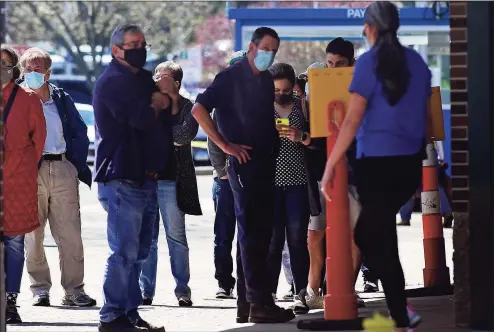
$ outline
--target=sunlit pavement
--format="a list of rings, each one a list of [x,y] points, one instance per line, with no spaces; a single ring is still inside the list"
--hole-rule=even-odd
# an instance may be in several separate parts
[[[258,331],[297,331],[295,322],[279,325],[235,325],[235,300],[217,300],[213,297],[218,287],[214,276],[213,253],[213,225],[214,215],[211,189],[213,181],[211,176],[197,176],[202,207],[204,215],[197,217],[187,216],[186,220],[191,262],[191,287],[194,304],[193,308],[179,308],[173,294],[175,284],[170,271],[167,244],[161,228],[159,265],[156,297],[152,307],[143,307],[140,312],[143,318],[155,324],[163,324],[167,331],[232,331],[237,329],[241,332]],[[97,331],[98,310],[102,302],[101,286],[107,250],[105,213],[97,201],[96,185],[91,191],[84,184],[80,188],[83,235],[85,248],[86,284],[86,292],[97,299],[99,306],[92,308],[67,308],[60,305],[63,293],[60,283],[57,249],[47,227],[45,247],[52,274],[51,308],[31,307],[31,294],[29,290],[29,278],[25,272],[19,299],[19,311],[25,323],[18,326],[9,326],[7,331]],[[420,286],[422,282],[422,271],[424,264],[422,241],[422,225],[420,215],[414,214],[411,227],[399,228],[400,253],[408,287]],[[425,317],[452,316],[449,298],[415,300],[417,308],[424,310]],[[447,263],[452,271],[452,230],[445,230]],[[424,328],[419,331],[453,331],[451,324]],[[279,298],[288,289],[283,274],[280,278]],[[372,301],[382,298],[382,293],[371,296],[362,295]],[[368,313],[378,307],[375,302],[369,302],[370,309],[363,312]],[[362,288],[361,278],[358,284],[358,289]]]

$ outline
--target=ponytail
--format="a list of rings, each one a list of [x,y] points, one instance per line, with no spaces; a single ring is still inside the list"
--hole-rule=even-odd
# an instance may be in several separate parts
[[[392,106],[396,105],[406,92],[410,81],[410,76],[405,55],[405,51],[398,39],[395,33],[388,31],[378,36],[375,44],[376,62],[376,73],[378,78],[382,84],[383,91],[390,105]]]

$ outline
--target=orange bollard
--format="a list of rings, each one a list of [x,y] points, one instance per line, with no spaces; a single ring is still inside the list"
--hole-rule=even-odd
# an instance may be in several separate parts
[[[438,180],[437,161],[433,143],[427,144],[427,159],[423,161],[423,189],[421,195],[423,227],[423,231],[424,237],[423,241],[425,262],[425,267],[423,271],[424,283],[424,288],[450,288],[450,276],[449,269],[446,264],[445,249],[445,243],[443,233],[443,227],[440,206],[440,197],[438,189]]]
[[[350,219],[348,193],[348,172],[346,160],[342,158],[335,167],[335,176],[327,191],[333,200],[327,202],[326,221],[327,219],[326,238],[327,257],[326,262],[326,276],[327,294],[324,299],[325,307],[324,316],[325,320],[344,320],[357,319],[358,311],[354,289],[354,276],[352,264]],[[329,157],[335,145],[340,126],[345,116],[344,104],[340,101],[333,101],[328,106],[330,133],[327,139],[327,151]]]
[[[335,176],[326,189],[332,200],[326,202],[327,206],[326,248],[327,252],[326,265],[326,280],[327,290],[324,300],[325,307],[324,312],[324,320],[311,319],[301,320],[296,324],[299,329],[320,331],[341,330],[362,330],[362,319],[358,318],[358,309],[356,296],[354,290],[354,273],[352,265],[351,236],[348,190],[348,172],[345,158],[342,158],[335,167]],[[327,139],[327,151],[329,156],[334,148],[339,130],[345,115],[344,103],[340,101],[333,101],[328,104],[329,126],[329,135]]]

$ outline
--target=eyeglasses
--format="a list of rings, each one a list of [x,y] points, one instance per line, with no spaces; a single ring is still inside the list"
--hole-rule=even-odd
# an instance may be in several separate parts
[[[151,47],[151,45],[150,45],[145,42],[141,44],[138,43],[140,42],[132,42],[128,43],[125,43],[121,44],[122,49],[124,45],[125,46],[129,46],[131,50],[132,49],[144,48],[147,50],[145,51],[150,51]]]
[[[170,80],[177,81],[172,76],[165,74],[155,74],[153,77],[154,80],[157,81],[161,80],[161,79],[166,77],[172,79]]]

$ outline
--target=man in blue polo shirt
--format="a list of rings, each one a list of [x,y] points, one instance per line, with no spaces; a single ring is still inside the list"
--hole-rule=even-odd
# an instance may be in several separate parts
[[[142,69],[146,61],[147,45],[142,31],[137,25],[123,25],[114,31],[111,38],[112,61],[96,83],[94,91],[93,103],[96,125],[96,143],[95,182],[98,182],[98,199],[108,214],[107,221],[107,234],[110,252],[107,262],[103,284],[104,304],[100,311],[99,332],[110,332],[165,331],[163,327],[154,327],[139,317],[137,309],[142,302],[139,280],[142,262],[147,258],[149,254],[157,211],[157,180],[162,172],[166,171],[173,145],[170,117],[169,111],[163,112],[169,105],[169,98],[156,90],[151,72]]]
[[[272,232],[272,222],[274,215],[274,186],[275,162],[279,147],[279,136],[274,123],[274,82],[267,69],[271,66],[279,47],[280,40],[278,35],[272,28],[260,27],[253,34],[246,57],[219,73],[206,91],[197,97],[192,113],[211,140],[228,155],[227,162],[227,171],[235,202],[235,210],[237,218],[239,247],[241,255],[241,266],[237,266],[238,279],[237,283],[238,305],[237,322],[272,323],[286,322],[294,318],[293,312],[276,306],[265,279],[267,258]],[[217,129],[209,114],[216,108]]]

